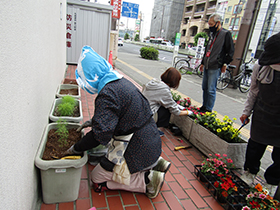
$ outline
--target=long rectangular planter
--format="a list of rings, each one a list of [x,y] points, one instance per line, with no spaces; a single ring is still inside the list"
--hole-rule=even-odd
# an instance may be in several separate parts
[[[192,119],[188,116],[178,116],[171,114],[170,121],[172,123],[176,125],[182,132],[184,137],[189,140],[190,138],[191,133],[193,124],[194,124],[194,120]]]
[[[78,198],[82,168],[87,162],[88,158],[86,151],[81,159],[71,160],[43,160],[42,158],[45,148],[47,141],[48,132],[52,129],[56,128],[57,123],[51,123],[46,126],[41,142],[36,154],[35,159],[35,164],[40,170],[42,187],[43,201],[47,204],[73,201]],[[73,123],[68,123],[67,128],[78,128],[81,124]]]
[[[243,140],[242,141],[241,143],[229,143],[220,138],[216,135],[199,124],[193,123],[191,134],[189,139],[191,143],[195,146],[203,153],[207,156],[209,157],[209,153],[213,155],[217,153],[223,154],[227,154],[227,156],[233,160],[233,162],[237,168],[242,168],[244,164],[245,159],[245,155],[247,146],[247,142]]]
[[[62,98],[62,97],[70,94],[61,94],[60,92],[61,90],[65,90],[76,89],[78,93],[78,95],[70,95],[73,97],[77,99],[79,99],[81,97],[81,93],[80,88],[78,85],[72,84],[60,84],[57,89],[56,97],[58,98]]]
[[[83,120],[82,107],[81,101],[77,99],[74,99],[78,102],[79,110],[79,117],[62,116],[55,116],[54,113],[56,107],[61,103],[62,103],[62,98],[58,98],[54,100],[51,111],[49,117],[50,122],[55,122],[59,120],[59,119],[63,119],[67,121],[68,122],[73,122],[78,123],[82,121]]]

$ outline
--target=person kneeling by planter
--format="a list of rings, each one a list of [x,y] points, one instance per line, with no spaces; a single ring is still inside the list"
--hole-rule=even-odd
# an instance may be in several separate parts
[[[84,123],[92,125],[92,130],[85,135],[81,140],[67,150],[66,155],[77,154],[95,147],[100,144],[104,145],[108,145],[108,153],[93,170],[91,174],[91,179],[94,184],[95,191],[99,192],[105,189],[116,190],[124,190],[134,192],[146,193],[149,198],[155,198],[158,194],[164,182],[165,174],[170,167],[171,163],[160,157],[161,153],[161,140],[149,106],[149,102],[134,85],[117,72],[113,70],[111,66],[105,59],[100,56],[89,46],[84,46],[80,57],[76,71],[76,80],[81,88],[92,94],[98,93],[95,102],[95,111],[91,121]]]
[[[153,113],[154,120],[155,120],[158,127],[167,127],[169,124],[171,113],[175,115],[190,115],[194,113],[189,110],[184,110],[184,107],[176,103],[173,98],[170,88],[177,89],[179,85],[181,78],[181,74],[176,68],[170,67],[161,75],[161,81],[157,79],[153,79],[143,86],[143,94],[149,101],[151,109]],[[159,131],[160,135],[165,134],[161,131]]]

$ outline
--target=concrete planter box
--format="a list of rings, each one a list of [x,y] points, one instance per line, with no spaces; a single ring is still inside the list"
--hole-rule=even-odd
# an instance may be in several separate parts
[[[171,114],[170,121],[172,123],[176,125],[182,132],[184,137],[189,140],[190,138],[191,133],[193,124],[194,124],[194,120],[187,116],[178,116]]]
[[[56,107],[60,104],[62,103],[62,98],[58,98],[54,100],[51,111],[49,117],[50,122],[55,122],[59,120],[59,119],[63,119],[67,121],[68,122],[73,122],[78,123],[82,121],[83,120],[82,107],[81,101],[77,99],[74,99],[78,102],[79,116],[79,117],[62,116],[54,116],[54,112]]]
[[[216,135],[204,127],[198,124],[194,123],[193,124],[189,141],[195,146],[203,153],[207,156],[209,157],[209,153],[213,155],[217,153],[223,154],[227,154],[227,156],[233,160],[233,162],[237,168],[242,168],[244,164],[245,159],[245,155],[247,146],[247,142],[243,140],[242,141],[241,143],[229,143],[220,138]]]
[[[57,123],[51,123],[46,126],[41,142],[36,154],[35,159],[35,165],[40,169],[42,188],[43,202],[47,204],[55,203],[68,202],[76,200],[78,198],[82,168],[87,162],[88,158],[86,151],[81,159],[71,160],[43,160],[42,158],[47,140],[48,132],[52,129],[56,129]],[[73,123],[68,123],[67,128],[78,128],[81,124]]]
[[[61,97],[65,96],[69,94],[61,94],[60,91],[62,90],[77,89],[78,95],[72,95],[71,93],[71,96],[77,99],[81,98],[81,94],[80,87],[78,85],[72,84],[60,84],[58,87],[56,95],[57,98],[63,98]]]

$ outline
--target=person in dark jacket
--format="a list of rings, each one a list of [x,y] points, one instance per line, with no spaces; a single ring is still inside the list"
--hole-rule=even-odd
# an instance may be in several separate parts
[[[209,18],[208,22],[210,33],[209,39],[202,61],[200,68],[200,71],[204,71],[203,79],[202,83],[203,95],[203,104],[199,111],[203,112],[207,111],[211,112],[214,106],[216,98],[216,89],[217,81],[221,73],[225,72],[227,66],[232,60],[234,52],[234,47],[232,38],[231,33],[227,30],[221,27],[221,16],[217,14],[212,14]]]
[[[245,173],[240,177],[250,185],[254,185],[254,180],[260,168],[260,161],[268,145],[273,146],[272,157],[273,162],[266,170],[264,176],[267,182],[264,187],[270,192],[272,197],[275,192],[276,188],[280,181],[280,55],[280,33],[277,33],[269,38],[264,45],[264,51],[260,56],[258,63],[254,65],[251,80],[251,87],[247,97],[247,99],[243,113],[240,119],[242,123],[245,121],[246,125],[249,121],[249,117],[253,112],[250,134],[250,138],[248,142],[244,167]]]
[[[164,181],[164,176],[170,166],[169,162],[160,157],[161,153],[161,140],[157,130],[157,127],[152,117],[152,113],[150,109],[149,102],[135,86],[116,71],[112,70],[112,66],[103,58],[96,53],[93,49],[88,46],[84,46],[81,55],[76,72],[76,78],[77,82],[83,89],[92,94],[98,93],[95,102],[95,106],[94,115],[91,121],[92,129],[77,143],[67,150],[66,154],[76,154],[88,150],[101,144],[108,146],[108,153],[94,169],[91,174],[91,180],[93,181],[96,191],[101,191],[103,187],[109,189],[113,190],[117,189],[145,193],[150,198],[155,198],[158,194]]]

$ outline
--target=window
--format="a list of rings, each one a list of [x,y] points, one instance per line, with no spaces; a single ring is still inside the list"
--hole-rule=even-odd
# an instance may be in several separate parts
[[[225,20],[225,24],[228,24],[229,22],[229,18],[226,18]]]
[[[243,5],[235,5],[233,12],[233,14],[240,14],[242,10]]]
[[[232,10],[232,6],[229,6],[228,8],[228,12],[231,12]]]
[[[182,36],[185,36],[186,34],[186,29],[183,29],[182,32]]]
[[[230,24],[230,26],[238,26],[239,24],[240,17],[236,18],[232,18]]]

